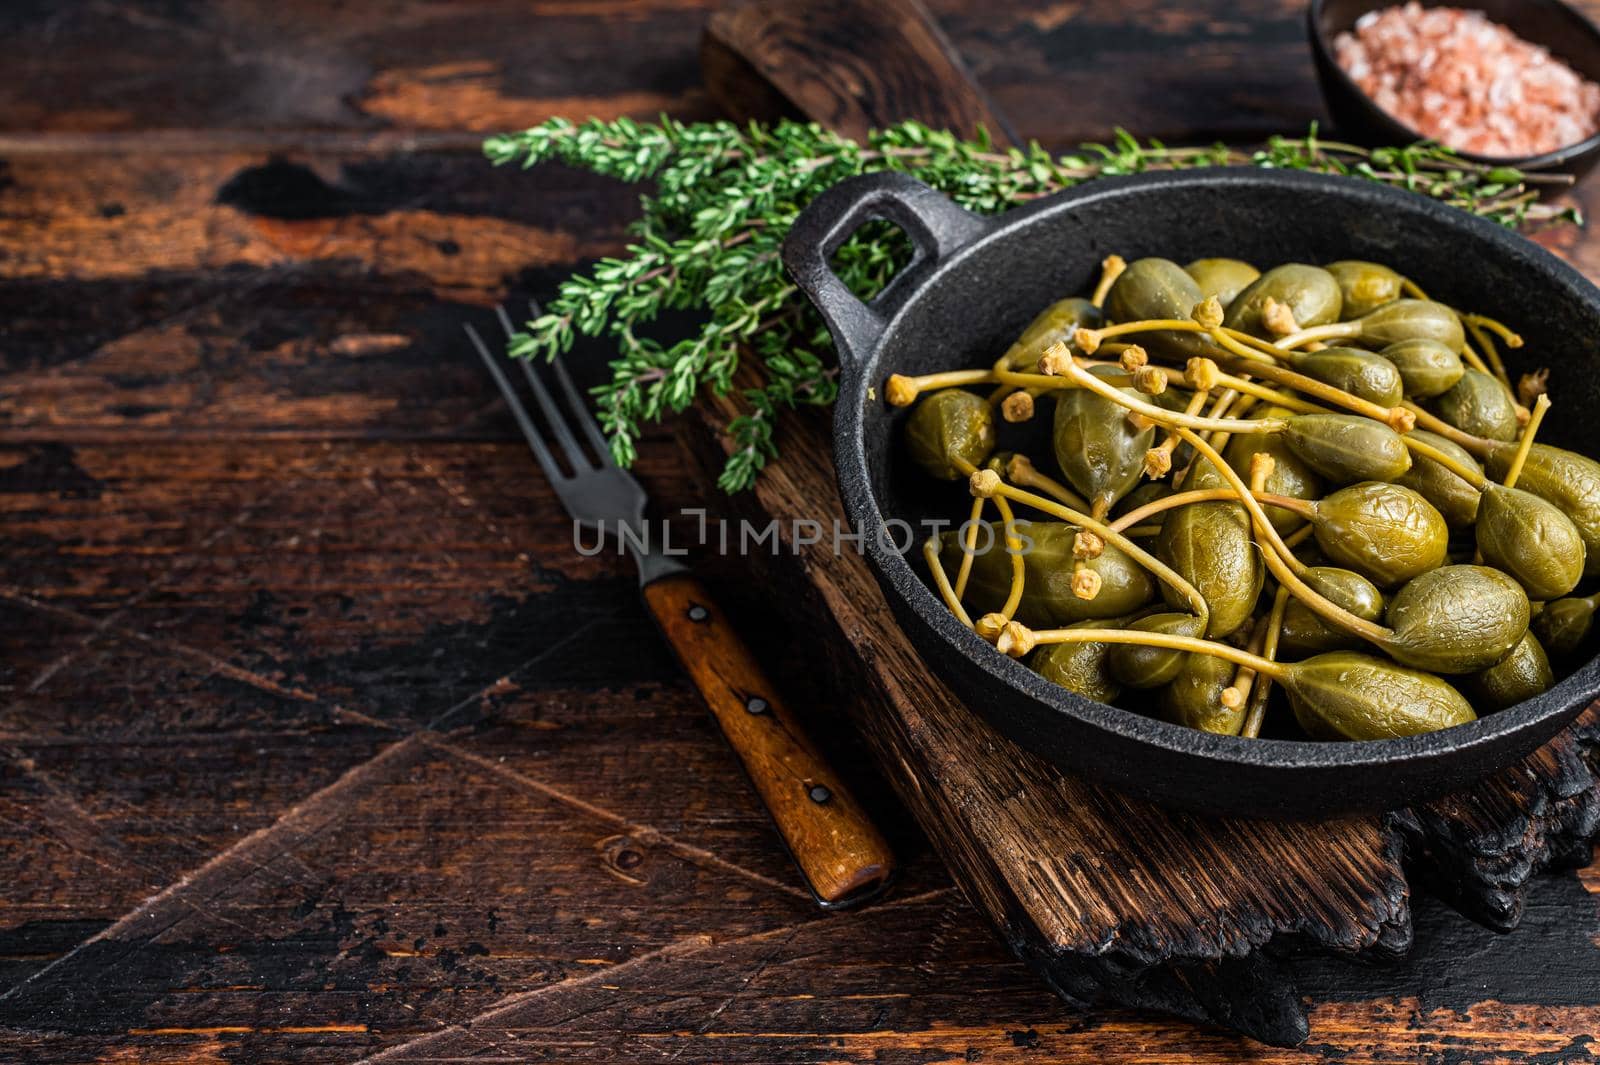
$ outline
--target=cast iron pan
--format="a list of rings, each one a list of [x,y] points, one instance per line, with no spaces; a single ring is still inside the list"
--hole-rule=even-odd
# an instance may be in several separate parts
[[[1241,257],[1262,266],[1353,258],[1384,261],[1415,279],[1435,298],[1496,315],[1528,339],[1512,369],[1550,365],[1553,406],[1540,435],[1546,442],[1594,453],[1593,414],[1600,406],[1595,347],[1600,341],[1600,293],[1579,274],[1536,245],[1495,225],[1417,195],[1347,178],[1253,169],[1209,169],[1100,180],[994,218],[979,217],[905,175],[884,172],[851,179],[820,195],[799,217],[784,247],[785,266],[827,322],[837,347],[842,374],[834,428],[838,484],[851,521],[866,535],[862,546],[896,617],[921,654],[963,701],[1023,747],[1060,765],[1167,804],[1214,812],[1295,818],[1389,809],[1466,786],[1543,744],[1600,692],[1600,662],[1593,659],[1541,696],[1464,726],[1424,736],[1385,741],[1328,743],[1214,736],[1078,697],[1000,654],[953,618],[923,579],[920,554],[899,525],[965,513],[961,486],[931,480],[899,455],[899,425],[908,412],[882,402],[882,384],[889,375],[989,365],[1041,308],[1065,295],[1088,293],[1104,256]],[[872,304],[861,303],[829,269],[830,256],[853,231],[870,219],[884,219],[905,229],[917,249],[913,261]]]

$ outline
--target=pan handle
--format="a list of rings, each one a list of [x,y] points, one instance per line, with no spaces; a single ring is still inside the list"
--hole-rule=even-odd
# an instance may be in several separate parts
[[[848,371],[865,359],[877,344],[887,324],[928,274],[946,259],[988,231],[989,221],[960,207],[943,194],[900,172],[884,171],[848,178],[817,196],[798,217],[783,245],[783,261],[792,279],[817,308],[835,340],[841,367]],[[871,303],[862,303],[833,271],[829,260],[852,233],[869,220],[886,220],[899,226],[909,235],[915,250],[912,260]]]

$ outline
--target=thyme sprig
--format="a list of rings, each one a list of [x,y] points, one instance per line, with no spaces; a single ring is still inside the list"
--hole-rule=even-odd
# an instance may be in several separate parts
[[[831,404],[836,395],[835,371],[823,359],[831,344],[818,316],[783,274],[778,251],[793,220],[815,195],[847,176],[884,169],[908,172],[974,211],[992,214],[1098,177],[1161,169],[1238,165],[1347,174],[1415,191],[1510,227],[1579,220],[1575,209],[1540,202],[1534,184],[1568,179],[1473,163],[1436,144],[1372,149],[1320,139],[1314,127],[1304,138],[1275,137],[1257,151],[1224,146],[1170,147],[1118,131],[1113,141],[1058,156],[1037,145],[1008,149],[911,122],[872,132],[863,145],[811,124],[681,123],[665,117],[655,123],[556,120],[485,141],[485,153],[495,164],[560,162],[632,183],[654,182],[623,258],[606,258],[564,282],[544,312],[512,340],[508,352],[515,357],[551,357],[570,350],[577,336],[609,336],[617,347],[609,381],[594,390],[603,427],[619,464],[632,464],[642,425],[684,410],[703,389],[727,393],[742,362],[754,362],[756,383],[741,393],[748,411],[729,426],[735,445],[718,482],[727,491],[746,489],[776,452],[774,431],[785,410]],[[911,253],[903,233],[873,224],[860,230],[836,255],[834,265],[844,282],[865,299],[878,292]],[[665,346],[642,329],[668,309],[700,309],[706,318],[699,333]]]

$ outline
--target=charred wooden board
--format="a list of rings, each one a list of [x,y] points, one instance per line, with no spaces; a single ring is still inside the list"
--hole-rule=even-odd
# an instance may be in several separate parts
[[[1408,875],[1440,887],[1464,913],[1500,929],[1514,928],[1530,876],[1546,868],[1586,863],[1600,820],[1600,778],[1594,773],[1599,706],[1541,751],[1467,793],[1392,815],[1319,822],[1266,822],[1210,818],[1164,810],[1061,772],[1000,736],[937,681],[897,628],[861,556],[788,541],[782,550],[756,556],[793,626],[855,652],[825,656],[837,691],[896,787],[974,905],[984,912],[1006,943],[1070,1003],[1085,1004],[1100,999],[1207,1019],[1269,1043],[1294,1044],[1307,1037],[1307,1021],[1294,981],[1276,959],[1285,949],[1304,948],[1384,959],[1406,952],[1411,943]],[[723,502],[733,519],[791,531],[798,520],[845,521],[833,484],[825,422],[804,418],[782,439],[783,460],[770,466],[755,490]],[[708,495],[726,452],[725,428],[737,405],[708,402],[684,431],[685,446],[697,455]]]
[[[1270,956],[1291,945],[1377,956],[1403,953],[1411,937],[1403,861],[1468,915],[1499,929],[1515,927],[1529,875],[1553,864],[1587,862],[1590,839],[1600,827],[1600,780],[1584,753],[1600,704],[1543,750],[1466,793],[1384,817],[1305,823],[1243,822],[1169,812],[1060,772],[987,728],[932,676],[894,624],[862,558],[850,552],[827,554],[821,545],[792,544],[768,559],[797,625],[853,652],[829,657],[840,696],[854,694],[857,720],[883,766],[975,905],[987,915],[1008,945],[1070,1003],[1101,998],[1208,1019],[1270,1043],[1297,1044],[1308,1032],[1298,993]],[[805,116],[854,136],[908,117],[959,130],[1001,124],[921,5],[912,0],[885,6],[837,0],[740,0],[708,24],[711,93],[727,107],[760,97],[745,82],[759,75]],[[733,502],[740,519],[792,530],[802,518],[842,524],[825,426],[812,419],[795,428],[755,491]],[[725,398],[706,400],[686,440],[708,470],[717,470],[736,404]]]

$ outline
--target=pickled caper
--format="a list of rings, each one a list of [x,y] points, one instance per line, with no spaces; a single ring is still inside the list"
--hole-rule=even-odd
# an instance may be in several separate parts
[[[1393,269],[1378,263],[1359,260],[1342,260],[1328,264],[1324,267],[1339,285],[1342,298],[1341,317],[1347,319],[1358,318],[1402,296],[1405,279]]]
[[[1189,263],[1183,268],[1195,281],[1199,287],[1202,299],[1214,296],[1225,309],[1247,287],[1261,275],[1258,269],[1242,260],[1226,258],[1202,258]]]
[[[1575,523],[1584,542],[1586,553],[1583,573],[1586,577],[1600,575],[1600,463],[1586,456],[1548,445],[1534,443],[1529,450],[1516,486],[1550,501]],[[1485,466],[1493,477],[1504,479],[1517,450],[1514,444],[1490,446]]]
[[[1154,586],[1146,570],[1117,548],[1107,545],[1097,556],[1082,563],[1100,579],[1099,591],[1092,599],[1079,598],[1072,586],[1076,559],[1074,553],[1078,529],[1059,522],[1018,522],[1025,568],[1025,593],[1016,618],[1034,626],[1064,625],[1091,618],[1107,618],[1130,614],[1156,597]],[[966,596],[981,614],[999,610],[1009,594],[1012,576],[1011,558],[997,523],[988,523],[988,531],[978,530]],[[959,533],[944,533],[940,540],[941,558],[948,573],[957,573],[964,553]]]
[[[996,446],[994,411],[982,397],[959,389],[947,389],[921,397],[905,425],[906,451],[916,463],[933,476],[946,480],[954,480],[964,477],[967,471],[982,464]]]
[[[1291,450],[1278,434],[1259,434],[1238,434],[1231,437],[1223,454],[1228,463],[1243,477],[1248,479],[1253,455],[1263,452],[1273,458],[1273,467],[1264,484],[1265,491],[1271,494],[1314,501],[1323,491],[1322,479]],[[1268,506],[1264,509],[1275,527],[1281,534],[1288,534],[1304,524],[1304,518],[1283,507]],[[1280,417],[1290,413],[1280,408],[1270,408],[1263,413],[1262,417]],[[1219,474],[1214,486],[1220,487],[1224,485]]]
[[[1222,699],[1223,692],[1231,685],[1236,667],[1224,660],[1199,654],[1185,654],[1174,679],[1162,690],[1159,701],[1163,717],[1169,721],[1202,731],[1222,735],[1237,735],[1243,723],[1244,711],[1242,707],[1229,707]]]
[[[1283,434],[1285,445],[1312,469],[1335,483],[1345,484],[1365,480],[1390,481],[1404,474],[1412,465],[1410,454],[1397,432],[1385,424],[1355,415],[1337,414],[1305,414],[1291,417]]]
[[[1483,492],[1476,526],[1477,544],[1486,562],[1507,572],[1521,583],[1531,599],[1543,601],[1563,597],[1574,589],[1584,572],[1585,547],[1577,526],[1555,505],[1527,491],[1490,483]]]
[[[1548,602],[1533,620],[1530,628],[1538,637],[1549,654],[1558,658],[1564,658],[1576,652],[1587,639],[1592,629],[1596,611],[1600,606],[1600,594],[1584,597],[1569,597]]]
[[[1144,455],[1154,442],[1154,428],[1136,428],[1117,404],[1084,388],[1065,390],[1057,399],[1052,435],[1056,459],[1068,483],[1090,501],[1091,507],[1102,514],[1139,482],[1143,472]],[[1091,372],[1104,375],[1116,374],[1115,367],[1095,367]],[[1136,396],[1132,389],[1122,390]]]
[[[1190,504],[1167,514],[1156,540],[1155,555],[1196,588],[1211,611],[1206,635],[1220,637],[1228,636],[1249,620],[1265,577],[1260,553],[1252,538],[1250,520],[1241,506],[1226,501]],[[1170,606],[1180,609],[1187,605],[1174,589],[1163,583],[1162,594]]]
[[[1448,548],[1448,527],[1439,512],[1418,493],[1403,486],[1380,482],[1364,482],[1333,493],[1314,504],[1314,537],[1328,559],[1356,571],[1383,587],[1394,587],[1443,564]]]
[[[1474,565],[1443,566],[1414,578],[1397,592],[1386,610],[1386,620],[1395,635],[1383,648],[1403,664],[1442,673],[1469,673],[1488,668],[1506,654],[1528,629],[1530,607],[1525,592],[1515,580],[1498,570]]]
[[[1416,491],[1438,510],[1449,526],[1460,528],[1471,526],[1477,519],[1482,493],[1478,488],[1436,460],[1420,454],[1413,454],[1413,466],[1394,482]],[[1413,430],[1408,436],[1444,452],[1468,469],[1482,470],[1476,459],[1461,446],[1439,435],[1422,430]]]
[[[1403,737],[1435,731],[1476,720],[1476,716],[1469,702],[1447,682],[1429,673],[1394,665],[1381,659],[1352,651],[1333,651],[1302,661],[1281,680],[1298,723],[1312,736],[1326,739],[1371,740]]]
[[[1005,359],[1008,368],[1017,372],[1034,372],[1044,350],[1057,342],[1070,342],[1076,329],[1080,327],[1094,328],[1102,323],[1102,311],[1086,298],[1072,297],[1056,302],[1035,317],[1006,352]]]
[[[1280,653],[1290,657],[1298,657],[1327,651],[1362,648],[1364,641],[1342,629],[1333,626],[1298,600],[1291,598],[1286,606],[1280,633]],[[1302,577],[1312,588],[1342,608],[1367,621],[1377,622],[1382,618],[1385,604],[1382,594],[1372,582],[1350,570],[1328,566],[1313,566]]]
[[[1291,365],[1300,373],[1333,386],[1359,398],[1389,408],[1400,402],[1404,395],[1402,376],[1397,366],[1381,355],[1349,347],[1330,347],[1313,352],[1295,353]]]
[[[1112,647],[1108,658],[1107,667],[1111,675],[1119,682],[1133,688],[1154,688],[1170,683],[1177,675],[1188,655],[1182,651],[1132,644],[1120,644]],[[1163,612],[1137,619],[1124,627],[1134,631],[1166,633],[1192,637],[1202,636],[1204,627],[1200,618],[1190,614]]]
[[[1440,341],[1428,338],[1415,338],[1386,345],[1378,354],[1395,365],[1401,377],[1404,395],[1416,399],[1429,399],[1439,396],[1453,388],[1461,379],[1466,369],[1459,354]]]
[[[1266,271],[1239,294],[1228,307],[1224,320],[1224,326],[1260,337],[1269,337],[1274,335],[1262,318],[1268,298],[1287,307],[1299,327],[1317,326],[1338,321],[1343,306],[1339,284],[1328,271],[1313,265],[1290,263]]]
[[[1143,258],[1130,263],[1111,287],[1105,302],[1106,317],[1113,322],[1130,322],[1157,319],[1188,320],[1193,308],[1205,298],[1194,278],[1175,262],[1160,258]],[[1152,352],[1182,358],[1215,354],[1217,350],[1208,337],[1198,333],[1163,330],[1138,333],[1131,337]]]
[[[1469,434],[1497,441],[1513,441],[1518,434],[1520,424],[1513,398],[1503,384],[1491,376],[1474,369],[1467,369],[1457,383],[1433,401],[1434,410],[1444,421]]]
[[[1086,698],[1102,702],[1111,702],[1121,693],[1121,687],[1107,670],[1108,657],[1114,645],[1102,643],[1065,643],[1042,646],[1034,652],[1028,663],[1031,668],[1045,678]],[[1098,619],[1074,623],[1068,627],[1102,626],[1108,624],[1106,620]]]
[[[1544,648],[1530,631],[1525,634],[1505,657],[1489,668],[1473,676],[1471,688],[1480,705],[1492,710],[1500,710],[1538,695],[1549,689],[1554,682],[1553,672]]]

